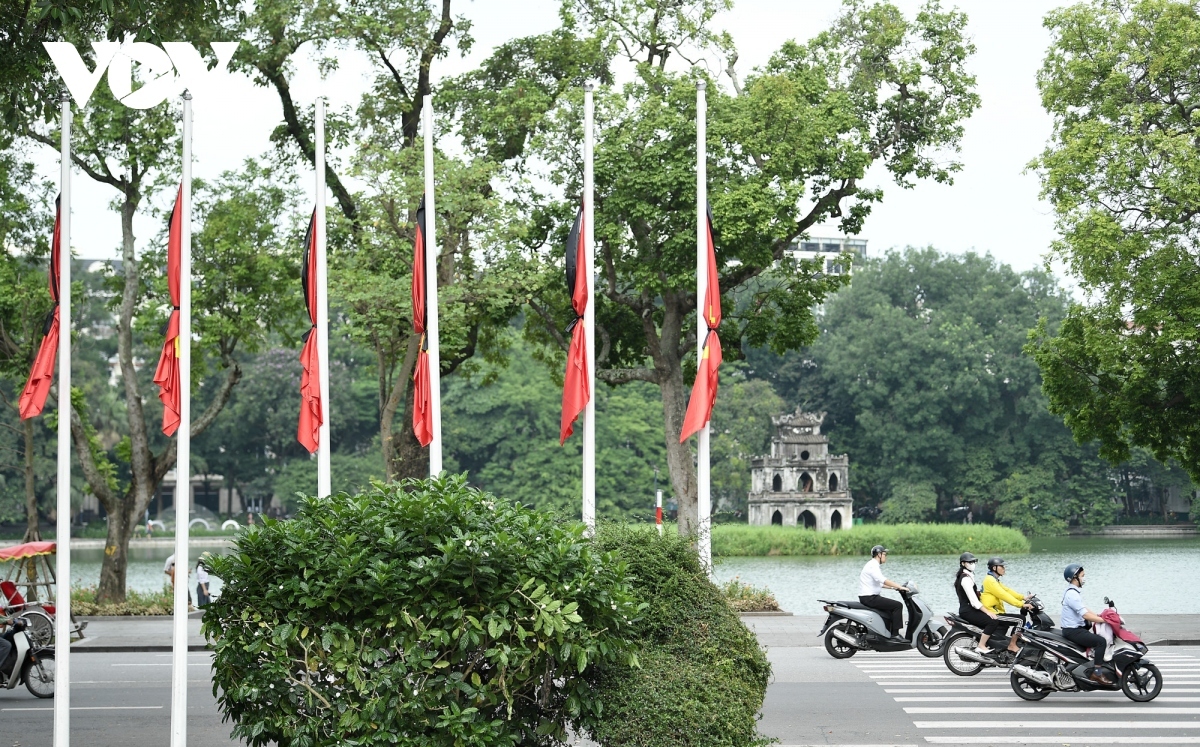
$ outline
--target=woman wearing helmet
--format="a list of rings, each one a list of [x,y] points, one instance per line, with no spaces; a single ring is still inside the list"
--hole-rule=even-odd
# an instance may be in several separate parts
[[[1071,564],[1064,569],[1064,578],[1069,584],[1064,593],[1062,605],[1061,625],[1064,637],[1085,651],[1090,647],[1093,651],[1093,667],[1088,677],[1093,681],[1106,686],[1114,683],[1101,666],[1104,658],[1107,642],[1103,637],[1092,632],[1088,623],[1104,623],[1103,618],[1089,611],[1084,605],[1082,590],[1085,574],[1083,566],[1079,564]]]
[[[973,572],[978,559],[970,552],[963,552],[959,560],[960,567],[955,579],[954,588],[959,600],[959,616],[971,624],[982,629],[982,636],[976,644],[976,652],[990,659],[992,655],[988,648],[988,641],[1000,624],[994,612],[983,605],[978,588],[975,583]]]
[[[1025,603],[1025,597],[1003,583],[1001,579],[1006,573],[1004,558],[994,557],[988,560],[988,572],[983,581],[982,591],[980,598],[985,608],[989,609],[998,615],[1006,612],[1005,604],[1023,608],[1029,607]],[[1018,631],[1014,631],[1008,645],[1008,650],[1013,653],[1017,653],[1019,649],[1017,645],[1017,635]]]

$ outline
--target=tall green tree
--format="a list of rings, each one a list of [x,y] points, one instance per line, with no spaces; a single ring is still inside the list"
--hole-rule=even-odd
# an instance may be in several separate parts
[[[598,91],[595,220],[597,247],[597,379],[606,383],[650,382],[661,389],[666,460],[684,531],[697,528],[695,466],[689,446],[678,443],[695,351],[695,75],[688,60],[716,57],[728,60],[728,88],[709,80],[709,193],[717,233],[717,262],[723,294],[752,289],[746,305],[728,305],[722,335],[732,359],[743,340],[783,351],[811,342],[818,332],[811,309],[843,283],[814,264],[792,262],[787,248],[816,224],[835,219],[847,234],[857,233],[882,191],[861,185],[866,169],[878,163],[903,187],[918,179],[952,180],[963,122],[979,104],[966,63],[974,48],[964,35],[965,15],[928,5],[911,19],[888,3],[849,2],[831,28],[805,43],[789,42],[742,82],[734,70],[735,51],[728,37],[713,32],[716,14],[731,4],[717,0],[570,0],[562,5],[565,30],[596,43],[612,65],[630,72],[627,84]],[[530,132],[531,147],[514,158],[528,171],[546,163],[545,182],[562,188],[543,195],[531,187],[516,195],[530,218],[526,254],[541,283],[531,298],[528,334],[553,349],[566,350],[563,329],[570,320],[560,249],[581,194],[581,92],[574,90],[550,114],[521,116],[511,82],[531,80],[527,66],[506,65],[511,44],[482,66],[493,75],[478,77],[476,89],[496,105],[482,110],[467,142],[493,153],[507,153],[510,132]]]
[[[995,518],[1031,531],[1054,533],[1071,521],[1101,525],[1115,517],[1114,487],[1094,447],[1077,446],[1066,428],[1047,409],[1037,365],[1022,352],[1029,331],[1039,319],[1060,320],[1068,299],[1046,271],[1016,272],[985,255],[946,256],[931,249],[909,250],[863,261],[855,269],[853,283],[828,301],[820,321],[823,333],[811,347],[781,359],[759,349],[749,357],[756,374],[768,377],[791,404],[828,411],[825,425],[834,449],[851,457],[850,487],[859,506],[881,506],[884,520],[901,521],[949,518],[954,507],[972,508],[977,519]]]
[[[1194,83],[1200,75],[1200,10],[1195,3],[1170,0],[1095,0],[1052,11],[1044,20],[1053,40],[1038,78],[1043,105],[1055,122],[1051,142],[1034,164],[1042,179],[1044,195],[1054,207],[1061,239],[1053,246],[1053,257],[1063,260],[1082,293],[1058,329],[1046,322],[1039,326],[1030,348],[1040,367],[1051,409],[1062,416],[1079,441],[1098,440],[1102,456],[1115,463],[1130,458],[1132,447],[1146,447],[1162,462],[1176,458],[1196,481],[1200,478],[1200,225],[1195,218],[1200,210],[1200,115],[1200,91]]]

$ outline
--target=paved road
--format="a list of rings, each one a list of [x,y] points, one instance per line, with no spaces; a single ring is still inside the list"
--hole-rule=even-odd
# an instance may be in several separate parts
[[[1054,694],[1038,704],[1021,701],[1010,691],[1005,674],[992,671],[966,679],[949,674],[940,660],[925,659],[916,654],[863,654],[838,662],[817,647],[773,647],[768,651],[776,672],[763,711],[761,730],[787,746],[805,745],[882,746],[1054,744],[1072,747],[1113,744],[1200,744],[1200,648],[1161,647],[1151,652],[1167,681],[1162,695],[1152,704],[1134,704],[1118,694]],[[88,653],[73,657],[72,743],[89,747],[161,747],[169,743],[170,654]],[[0,692],[1,747],[51,747],[51,702],[34,698],[22,689]],[[209,654],[189,654],[189,744],[195,747],[234,745],[217,711],[208,675]]]

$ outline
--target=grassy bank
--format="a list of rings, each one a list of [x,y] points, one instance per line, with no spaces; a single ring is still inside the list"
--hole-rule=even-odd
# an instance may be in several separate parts
[[[873,545],[883,544],[896,554],[933,555],[939,554],[950,555],[968,551],[980,555],[1025,553],[1030,551],[1030,541],[1016,529],[985,525],[942,524],[860,525],[834,532],[823,533],[791,527],[735,525],[714,525],[712,533],[712,549],[715,556],[734,556],[867,555]]]
[[[72,589],[72,613],[78,616],[129,616],[172,615],[173,603],[172,595],[169,586],[160,591],[144,593],[131,590],[127,591],[126,603],[120,604],[97,604],[96,599],[97,589],[93,587]]]

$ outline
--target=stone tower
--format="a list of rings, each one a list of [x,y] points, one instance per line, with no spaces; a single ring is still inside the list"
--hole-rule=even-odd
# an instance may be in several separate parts
[[[821,434],[821,426],[826,412],[807,413],[798,410],[794,413],[772,418],[775,430],[771,443],[771,455],[754,458],[751,463],[751,488],[748,499],[748,520],[751,525],[779,524],[826,531],[837,530],[852,523],[852,499],[848,483],[848,455],[830,455],[827,437]]]

